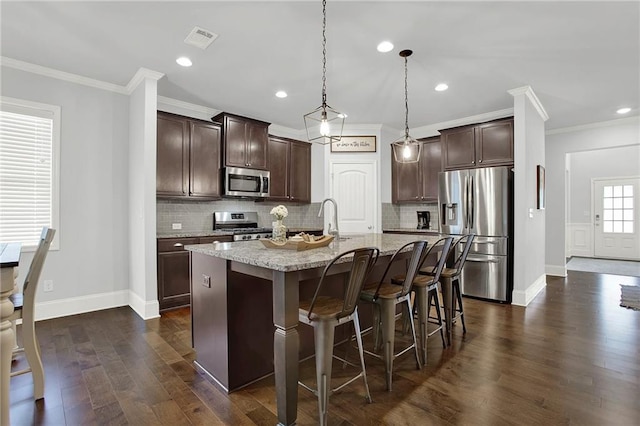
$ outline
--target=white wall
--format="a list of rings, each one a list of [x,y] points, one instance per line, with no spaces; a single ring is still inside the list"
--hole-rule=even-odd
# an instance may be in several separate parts
[[[569,165],[569,185],[568,196],[569,204],[568,219],[570,223],[592,223],[591,212],[592,205],[591,192],[591,179],[606,177],[627,177],[640,175],[640,145],[630,146],[571,153],[567,154]]]
[[[546,114],[530,88],[524,88],[524,91],[517,89],[511,92],[514,96],[514,257],[514,275],[513,304],[526,306],[546,284],[545,273],[545,210],[537,210],[537,165],[545,166],[545,141],[544,124]]]
[[[566,155],[570,153],[627,146],[640,144],[640,116],[583,126],[547,133],[546,142],[546,155],[547,197],[546,255],[545,259],[547,274],[566,276],[565,256],[566,238],[566,189],[564,184]]]
[[[60,249],[49,253],[43,269],[42,280],[54,280],[54,291],[45,293],[39,287],[36,299],[38,304],[37,319],[66,315],[69,311],[79,312],[92,310],[94,306],[120,306],[128,303],[128,206],[128,135],[129,111],[128,96],[43,76],[3,66],[1,76],[2,95],[61,106],[60,171],[60,226],[58,230]],[[32,258],[32,253],[22,253],[19,283],[25,277]]]

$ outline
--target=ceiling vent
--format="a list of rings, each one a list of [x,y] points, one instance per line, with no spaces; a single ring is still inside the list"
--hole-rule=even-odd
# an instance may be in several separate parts
[[[194,28],[185,39],[184,43],[192,45],[204,50],[219,36],[212,32],[202,28],[198,27],[194,27]]]

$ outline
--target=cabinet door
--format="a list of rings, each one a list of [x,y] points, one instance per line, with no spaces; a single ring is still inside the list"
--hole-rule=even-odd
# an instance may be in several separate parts
[[[276,138],[270,138],[269,143],[270,196],[271,200],[289,200],[289,166],[290,160],[289,158],[290,152],[289,148],[290,142]]]
[[[420,164],[421,164],[422,180],[422,199],[425,201],[437,201],[439,185],[438,180],[438,174],[442,171],[441,148],[440,137],[430,138],[422,145]]]
[[[221,133],[219,125],[192,121],[191,124],[190,155],[190,196],[194,197],[210,199],[216,199],[220,198],[220,135]]]
[[[189,134],[188,121],[179,117],[161,113],[158,113],[157,120],[157,163],[156,186],[157,196],[182,197],[188,196],[189,172]]]
[[[248,163],[246,157],[246,121],[242,119],[233,117],[225,117],[225,162],[226,166],[239,167],[247,167]]]
[[[178,252],[158,253],[158,300],[160,310],[189,305],[190,301],[189,257],[189,252],[185,251],[176,251]]]
[[[470,168],[476,167],[474,137],[474,127],[464,127],[447,130],[441,132],[443,167],[446,170]]]
[[[311,203],[311,144],[302,142],[291,142],[290,149],[290,173],[289,194],[291,200],[301,203]]]
[[[268,127],[258,123],[247,122],[246,127],[247,140],[246,147],[247,151],[246,155],[247,161],[247,167],[255,169],[262,169],[266,170],[268,167]]]
[[[420,169],[421,166],[420,162],[408,163],[401,163],[396,161],[392,154],[392,203],[409,202],[415,202],[420,201],[422,194],[421,178]]]
[[[477,167],[504,165],[512,165],[514,160],[513,155],[513,120],[506,120],[504,121],[491,122],[479,125],[476,129],[476,149]]]

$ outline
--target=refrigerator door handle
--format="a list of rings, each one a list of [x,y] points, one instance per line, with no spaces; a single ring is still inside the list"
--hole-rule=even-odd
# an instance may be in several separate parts
[[[470,182],[469,199],[470,211],[469,230],[471,231],[475,222],[475,202],[474,181],[473,176],[470,176]]]
[[[469,177],[465,175],[464,201],[463,199],[464,211],[464,221],[463,230],[464,232],[468,231],[469,219],[469,198],[468,200],[469,192]]]

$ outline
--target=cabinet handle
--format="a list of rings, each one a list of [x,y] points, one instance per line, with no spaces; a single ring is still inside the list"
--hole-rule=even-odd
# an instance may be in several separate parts
[[[181,243],[176,243],[172,246],[177,247],[182,247],[185,245]]]
[[[480,158],[479,163],[482,163],[483,160],[481,159]]]

